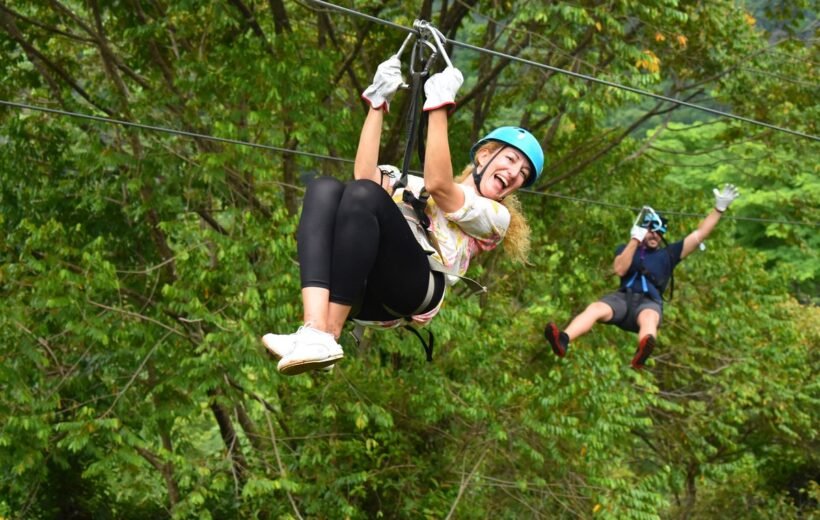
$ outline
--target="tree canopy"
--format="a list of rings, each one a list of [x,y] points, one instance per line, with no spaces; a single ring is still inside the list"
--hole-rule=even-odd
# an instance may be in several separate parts
[[[347,12],[304,0],[0,1],[0,100],[19,104],[0,106],[0,423],[0,518],[810,518],[818,505],[818,298],[820,195],[817,134],[816,7],[804,0],[778,2],[669,0],[450,2],[344,1]],[[345,359],[332,372],[282,378],[260,344],[262,333],[295,331],[301,320],[295,234],[305,181],[318,174],[348,179],[366,104],[359,98],[379,63],[398,49],[415,19],[427,19],[449,39],[448,51],[465,78],[450,125],[456,170],[469,162],[469,146],[495,125],[523,125],[538,137],[548,156],[543,180],[519,196],[533,232],[533,249],[525,266],[492,251],[470,268],[491,290],[479,299],[453,290],[433,324],[436,358],[429,364],[409,332],[367,332],[360,345],[344,336]],[[667,304],[656,354],[641,373],[628,369],[636,337],[611,327],[597,327],[560,360],[552,355],[542,333],[546,321],[564,322],[617,283],[610,270],[614,248],[626,239],[636,208],[648,204],[670,216],[670,238],[683,238],[712,207],[712,189],[730,181],[742,192],[706,244],[676,270],[675,296]],[[388,115],[381,160],[401,164],[410,96],[399,93]],[[804,138],[564,73],[568,71],[737,115],[810,136]],[[188,132],[184,135],[65,115],[55,110]]]

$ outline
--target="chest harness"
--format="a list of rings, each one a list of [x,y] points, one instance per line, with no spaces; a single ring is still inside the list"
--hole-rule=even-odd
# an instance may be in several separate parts
[[[641,246],[640,250],[639,263],[638,269],[634,271],[631,277],[625,285],[626,292],[633,293],[632,287],[640,275],[641,293],[649,293],[648,283],[654,286],[663,300],[662,293],[663,284],[657,280],[655,276],[648,270],[644,264],[644,260],[646,255],[646,247]],[[668,244],[664,238],[660,237],[664,246],[664,250],[670,263],[670,268],[672,262],[671,255],[668,251]],[[672,270],[670,274],[670,301],[674,291],[674,271]]]

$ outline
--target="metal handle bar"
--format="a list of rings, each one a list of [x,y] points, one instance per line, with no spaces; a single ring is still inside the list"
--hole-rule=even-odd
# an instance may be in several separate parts
[[[660,221],[660,219],[655,211],[652,207],[648,206],[643,206],[639,212],[633,225],[634,226],[638,226],[642,224],[643,217],[648,214],[652,215]]]
[[[400,58],[409,42],[415,37],[415,33],[410,33],[406,38],[395,55],[398,58]]]

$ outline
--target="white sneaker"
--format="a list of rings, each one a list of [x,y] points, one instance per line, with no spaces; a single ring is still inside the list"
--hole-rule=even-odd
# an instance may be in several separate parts
[[[289,334],[275,334],[269,333],[264,335],[261,339],[266,350],[272,355],[279,359],[284,357],[294,350],[296,344],[298,331],[297,333]],[[333,363],[322,367],[319,369],[324,372],[332,372],[334,365]]]
[[[296,335],[298,332],[295,334],[273,334],[269,333],[264,335],[261,339],[267,351],[278,359],[280,359],[290,353],[296,345]]]
[[[332,365],[344,356],[342,348],[336,341],[332,334],[315,329],[304,325],[293,335],[295,342],[291,351],[284,355],[277,366],[279,372],[285,375],[296,375],[306,371],[320,369]]]

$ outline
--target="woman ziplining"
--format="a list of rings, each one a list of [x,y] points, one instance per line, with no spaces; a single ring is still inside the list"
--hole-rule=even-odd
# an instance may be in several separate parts
[[[367,325],[389,328],[409,323],[425,325],[440,311],[446,288],[457,282],[468,269],[471,259],[483,251],[493,250],[507,237],[507,253],[524,258],[529,241],[529,228],[513,195],[519,188],[532,185],[543,171],[544,153],[536,138],[523,128],[499,127],[474,144],[470,150],[471,162],[455,180],[448,139],[448,112],[455,104],[455,96],[463,81],[461,72],[450,64],[425,82],[423,111],[429,115],[422,177],[408,176],[392,166],[377,166],[383,119],[396,92],[403,84],[400,61],[397,54],[378,66],[372,83],[361,96],[371,105],[361,130],[354,168],[354,180],[346,184],[329,176],[313,180],[307,187],[297,234],[297,244],[302,291],[303,323],[294,334],[264,334],[262,341],[268,351],[280,359],[276,368],[287,376],[334,365],[345,355],[337,340],[348,318]],[[439,33],[428,25],[431,36],[438,43]]]
[[[560,357],[564,357],[571,341],[585,334],[599,321],[638,334],[639,339],[637,349],[631,361],[631,367],[641,370],[657,344],[657,331],[661,324],[663,313],[663,294],[673,275],[674,268],[707,238],[731,203],[739,196],[738,189],[728,183],[721,191],[714,189],[715,207],[699,224],[697,228],[682,240],[667,245],[664,236],[667,230],[667,221],[648,207],[644,207],[633,225],[629,242],[616,247],[613,270],[620,278],[620,288],[615,292],[610,293],[590,305],[572,320],[565,330],[560,330],[555,323],[549,322],[545,328],[545,336],[555,354]]]

